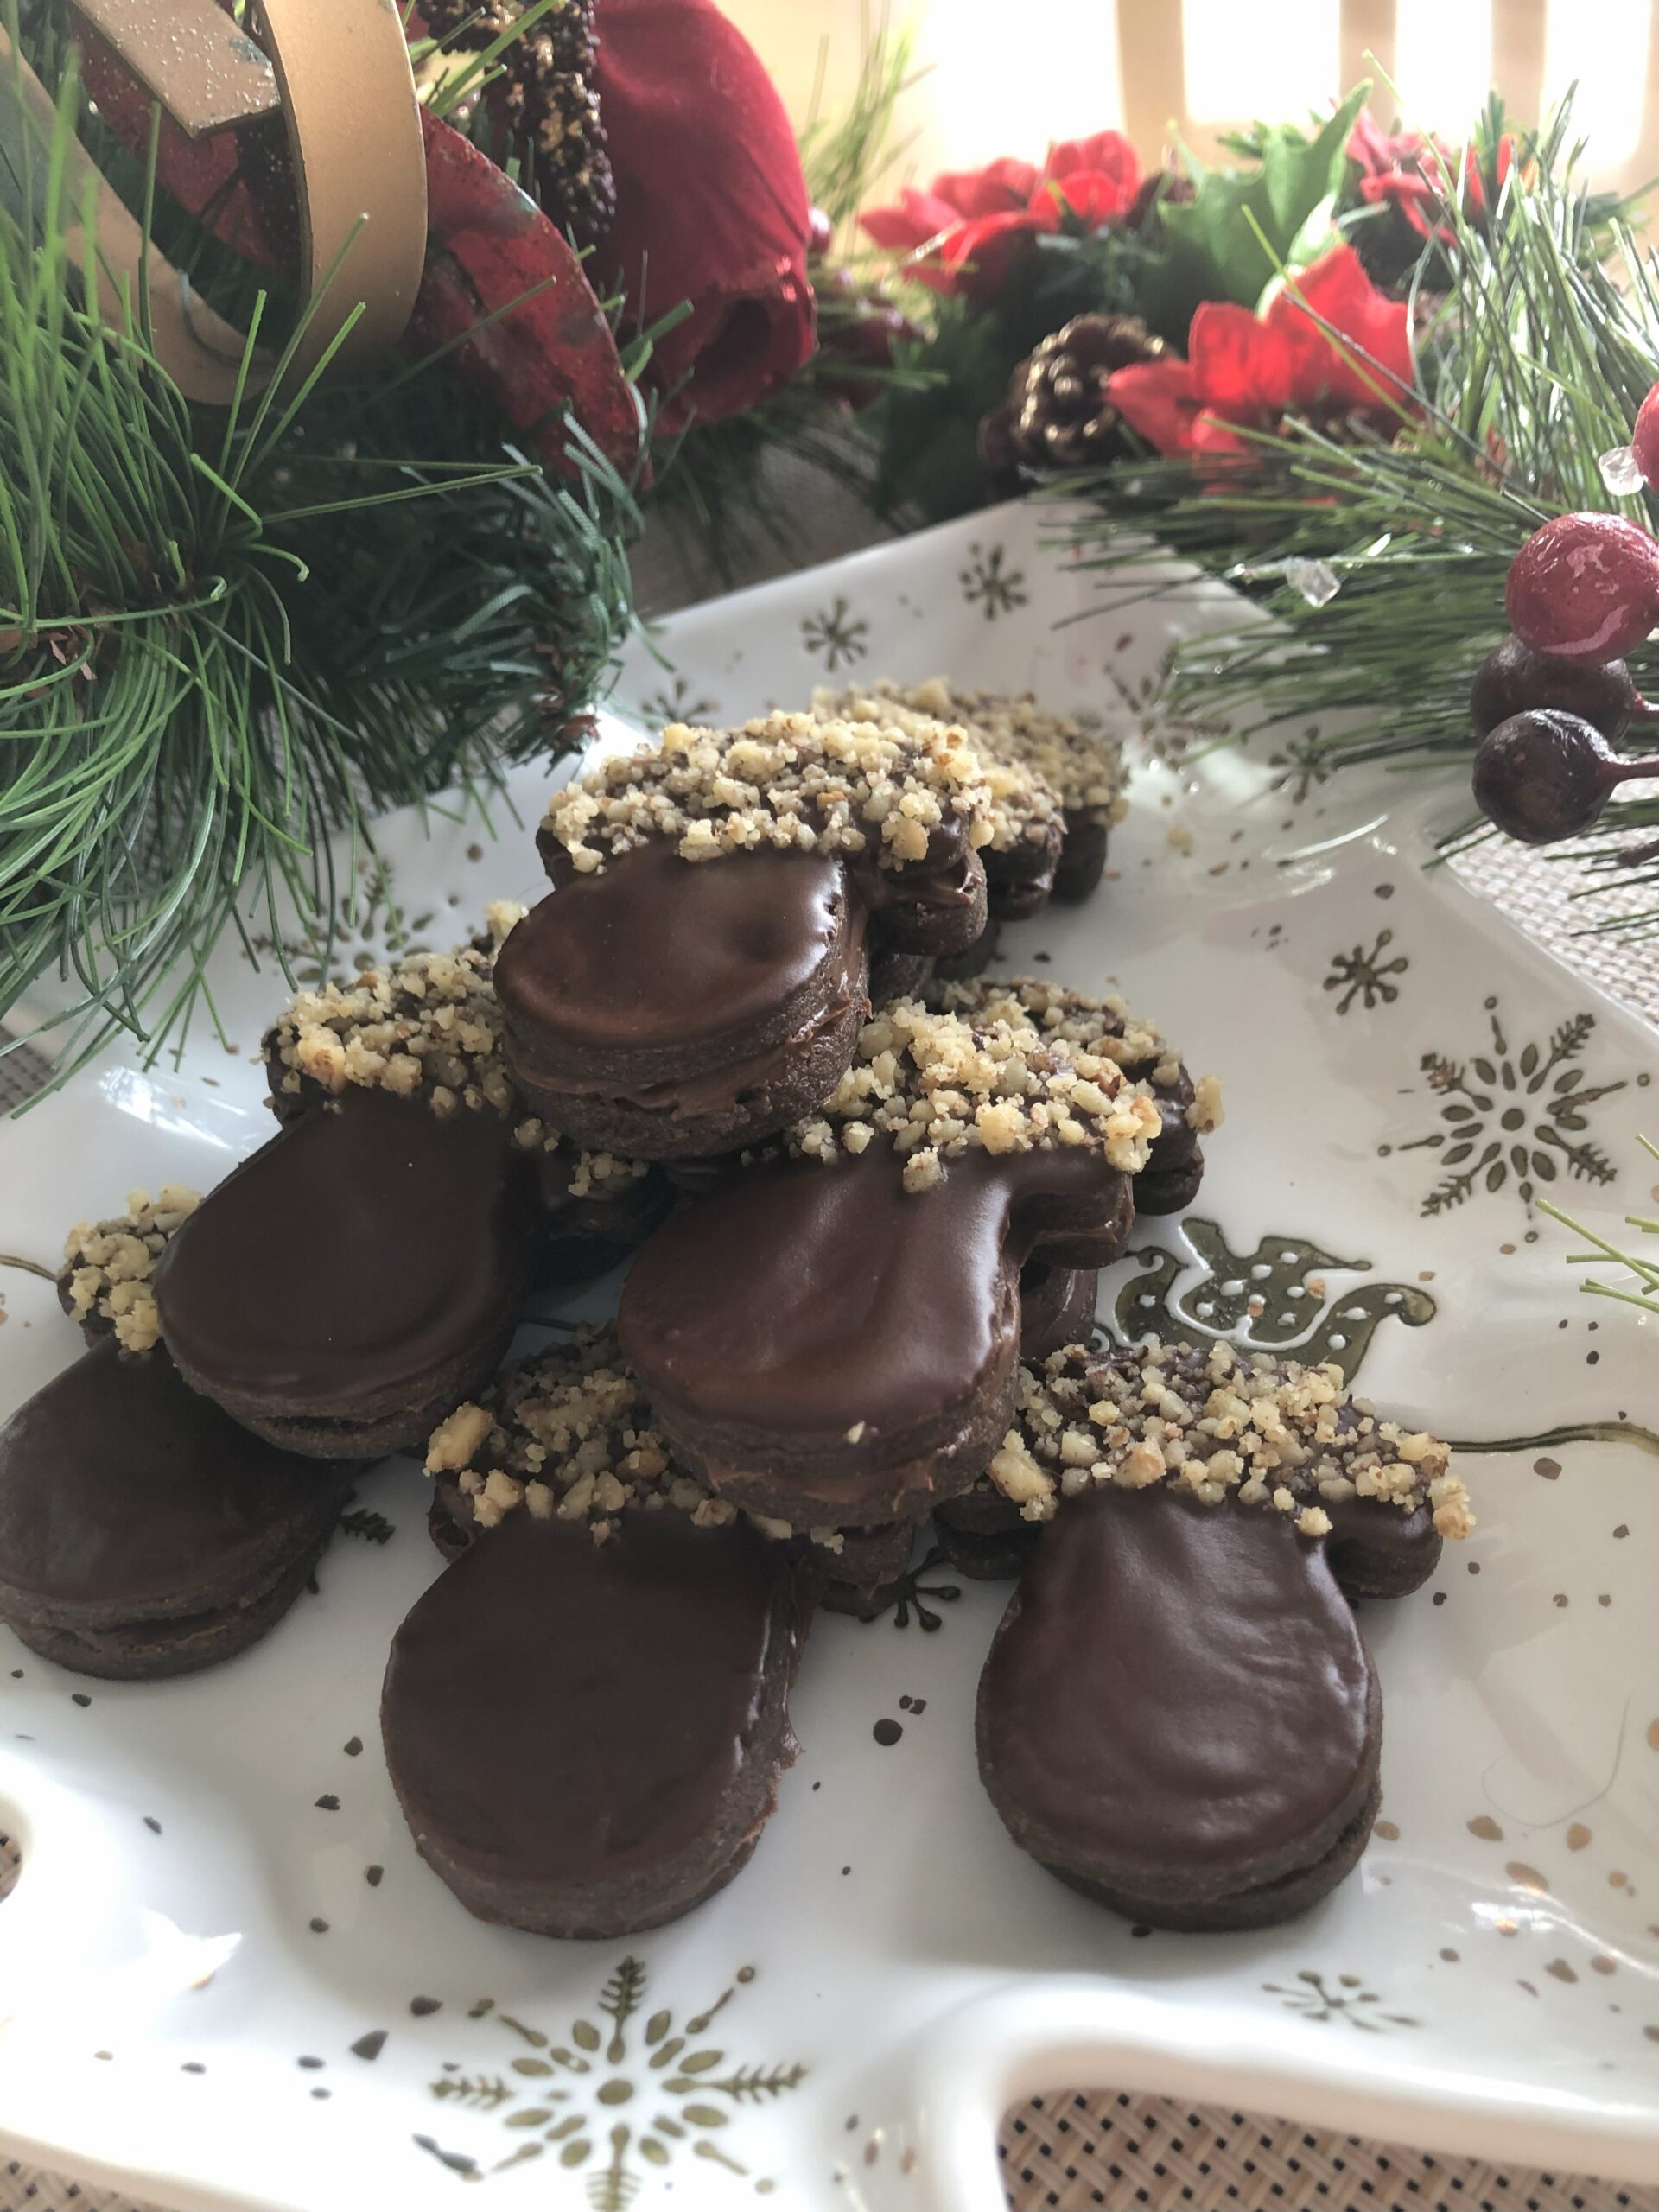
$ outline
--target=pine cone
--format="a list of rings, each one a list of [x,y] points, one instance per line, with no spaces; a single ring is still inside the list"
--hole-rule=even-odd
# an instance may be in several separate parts
[[[500,72],[484,93],[485,108],[499,148],[519,159],[527,184],[548,214],[584,246],[594,243],[608,227],[616,200],[594,82],[594,0],[560,0],[531,31],[508,46],[499,58]],[[484,48],[512,25],[521,10],[509,0],[485,0],[480,10],[472,0],[422,0],[421,11],[431,35],[461,48]]]
[[[1105,382],[1116,370],[1160,358],[1166,349],[1136,315],[1087,312],[1046,339],[1014,372],[1004,405],[983,417],[977,435],[981,461],[994,479],[1006,480],[1021,469],[1041,472],[1079,467],[1107,458],[1117,449],[1119,416],[1105,397]]]

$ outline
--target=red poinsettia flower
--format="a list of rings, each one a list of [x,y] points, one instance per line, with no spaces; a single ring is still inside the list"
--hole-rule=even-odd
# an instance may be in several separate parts
[[[1487,212],[1485,183],[1470,147],[1455,153],[1443,140],[1414,132],[1387,134],[1362,111],[1351,134],[1346,152],[1359,169],[1358,193],[1366,204],[1391,206],[1425,243],[1432,237],[1442,245],[1454,243],[1454,232],[1442,219],[1446,207],[1456,197],[1467,215],[1477,216]],[[1494,164],[1497,186],[1501,188],[1515,165],[1514,140],[1507,134],[1498,141]]]
[[[940,173],[927,190],[906,187],[897,203],[865,211],[861,225],[879,246],[912,257],[916,277],[941,292],[987,300],[1002,287],[1014,257],[1039,232],[1058,231],[1068,219],[1095,229],[1127,217],[1141,184],[1141,168],[1133,148],[1121,133],[1107,130],[1053,145],[1042,168],[1004,156],[976,171]]]
[[[1374,287],[1351,246],[1335,248],[1275,295],[1262,316],[1231,302],[1205,302],[1192,316],[1186,361],[1166,359],[1119,370],[1108,381],[1106,395],[1125,421],[1161,454],[1238,454],[1249,449],[1239,430],[1273,428],[1287,413],[1351,413],[1387,427],[1409,405],[1413,381],[1408,308]]]

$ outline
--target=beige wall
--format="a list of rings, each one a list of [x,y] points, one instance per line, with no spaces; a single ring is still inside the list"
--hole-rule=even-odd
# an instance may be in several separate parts
[[[1213,148],[1217,127],[1255,115],[1292,116],[1380,67],[1398,87],[1398,99],[1380,81],[1372,100],[1378,111],[1456,130],[1476,86],[1495,81],[1521,115],[1530,118],[1574,74],[1583,82],[1579,122],[1605,154],[1596,167],[1600,181],[1630,185],[1659,170],[1659,35],[1654,35],[1655,0],[1122,0],[1122,37],[1116,0],[892,0],[891,17],[914,26],[926,73],[907,97],[906,123],[918,134],[907,166],[921,175],[1007,152],[1039,156],[1049,139],[1109,124],[1127,128],[1146,159],[1154,158],[1173,124],[1200,151]],[[766,59],[798,121],[806,114],[822,61],[828,107],[845,102],[868,18],[880,19],[880,0],[721,0]],[[1231,94],[1240,111],[1230,119],[1211,111]],[[1189,93],[1206,112],[1189,114]]]

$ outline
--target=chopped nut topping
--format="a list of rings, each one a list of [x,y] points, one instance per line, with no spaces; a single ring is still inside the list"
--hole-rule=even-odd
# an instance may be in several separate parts
[[[1128,808],[1122,791],[1126,776],[1121,744],[1069,717],[1038,708],[1030,696],[1002,695],[960,687],[939,677],[907,688],[885,680],[840,694],[814,693],[815,712],[842,714],[853,720],[891,719],[908,728],[907,718],[928,718],[961,728],[980,759],[997,804],[1007,814],[992,841],[995,849],[1004,849],[1020,836],[1045,836],[1046,824],[1054,808],[1108,825],[1121,819]]]
[[[1007,853],[1025,842],[1057,850],[1065,826],[1059,795],[1040,772],[1010,751],[1000,751],[989,727],[969,724],[965,715],[956,710],[948,688],[938,681],[908,690],[887,682],[838,692],[821,688],[813,693],[813,713],[821,719],[897,727],[911,736],[925,739],[936,733],[949,733],[957,742],[964,737],[976,752],[990,793],[988,849]]]
[[[276,1085],[286,1095],[297,1096],[308,1077],[337,1096],[353,1086],[384,1088],[396,1096],[421,1098],[442,1118],[463,1107],[509,1113],[518,1104],[502,1051],[502,1020],[493,979],[493,953],[480,943],[449,953],[419,953],[388,969],[369,969],[350,984],[301,992],[263,1041],[268,1066],[284,1070]],[[575,1198],[618,1191],[647,1173],[647,1164],[619,1155],[583,1152],[577,1156],[569,1188]],[[556,1151],[564,1139],[538,1116],[524,1116],[514,1124],[513,1139],[522,1150]],[[485,911],[496,950],[527,910],[512,902],[494,900]]]
[[[1096,1354],[1077,1344],[1057,1351],[1039,1369],[1020,1369],[1014,1426],[989,1464],[988,1480],[1032,1522],[1049,1520],[1062,1500],[1104,1484],[1135,1489],[1162,1481],[1214,1504],[1229,1497],[1293,1515],[1305,1536],[1325,1536],[1333,1526],[1325,1505],[1355,1497],[1376,1498],[1409,1512],[1427,1503],[1442,1537],[1465,1538],[1476,1525],[1463,1480],[1449,1471],[1447,1446],[1426,1433],[1407,1432],[1344,1394],[1340,1369],[1327,1363],[1311,1368],[1215,1342],[1205,1349],[1154,1343]]]
[[[873,844],[881,865],[896,868],[926,857],[930,832],[954,817],[963,820],[969,846],[980,847],[992,837],[990,790],[961,731],[933,725],[911,734],[893,725],[816,719],[810,715],[775,713],[727,732],[671,724],[658,744],[602,762],[553,796],[543,824],[582,873],[595,872],[610,858],[654,838],[674,839],[683,858],[701,861],[762,846],[815,852],[861,852]]]
[[[78,1224],[68,1234],[58,1280],[70,1317],[83,1325],[105,1323],[124,1351],[146,1352],[160,1339],[157,1315],[150,1277],[168,1239],[200,1203],[200,1194],[185,1185],[164,1184],[156,1198],[139,1188],[128,1194],[125,1214],[99,1222]]]
[[[861,1028],[855,1060],[820,1112],[784,1133],[791,1153],[830,1161],[842,1150],[862,1153],[875,1135],[885,1135],[905,1159],[906,1190],[924,1191],[937,1182],[946,1161],[976,1147],[995,1154],[1084,1146],[1103,1149],[1114,1167],[1139,1173],[1161,1128],[1158,1106],[1140,1073],[1179,1075],[1179,1065],[1153,1029],[1133,1021],[1116,1001],[1088,1001],[1044,985],[1022,982],[949,986],[938,1008],[910,997],[887,1002]]]
[[[1179,1085],[1184,1071],[1179,1048],[1162,1036],[1157,1025],[1130,1011],[1122,995],[1113,993],[1092,996],[1031,977],[990,980],[983,977],[931,988],[929,1001],[973,1022],[1000,1020],[1033,1023],[1046,1039],[1112,1062],[1131,1079],[1168,1090]],[[1219,1079],[1211,1076],[1197,1078],[1195,1103],[1186,1117],[1195,1128],[1205,1131],[1219,1126],[1223,1117]],[[1199,1101],[1204,1102],[1204,1119],[1193,1120]]]
[[[493,956],[470,946],[450,953],[417,953],[387,969],[370,969],[347,985],[329,984],[300,993],[264,1040],[275,1084],[285,1094],[298,1095],[307,1077],[337,1096],[353,1085],[383,1089],[398,1096],[421,1098],[440,1116],[487,1106],[504,1115],[512,1108],[513,1093],[501,1046],[502,1020],[492,980]],[[499,914],[513,910],[492,910],[492,930]]]
[[[425,1465],[429,1474],[454,1475],[478,1526],[488,1529],[520,1507],[537,1517],[588,1522],[597,1543],[609,1539],[624,1509],[677,1507],[700,1526],[720,1526],[734,1518],[736,1509],[708,1495],[694,1480],[674,1467],[639,1385],[620,1356],[613,1327],[578,1328],[571,1338],[505,1372],[480,1402],[463,1403],[440,1423],[429,1440]]]

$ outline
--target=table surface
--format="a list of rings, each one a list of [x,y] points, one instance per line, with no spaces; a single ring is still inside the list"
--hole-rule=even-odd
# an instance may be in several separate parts
[[[1330,2212],[1360,2204],[1442,2212],[1659,2212],[1659,2190],[1435,2156],[1252,2113],[1105,2091],[1058,2090],[1031,2100],[1006,2116],[999,2148],[1014,2212],[1178,2211],[1178,2208],[1228,2207],[1230,2212]],[[1659,1026],[1659,942],[1597,931],[1611,903],[1605,895],[1583,899],[1578,870],[1496,837],[1459,857],[1457,870],[1518,925],[1600,988]],[[701,542],[653,534],[635,556],[636,584],[641,609],[652,616],[790,567],[836,558],[875,536],[867,512],[838,486],[821,478],[779,485],[780,511],[808,517],[788,558],[779,546],[756,542],[723,577],[711,573]],[[19,2164],[0,2162],[0,2212],[156,2212],[153,2209]],[[29,1094],[45,1063],[19,1053],[0,1063],[0,1112]]]

